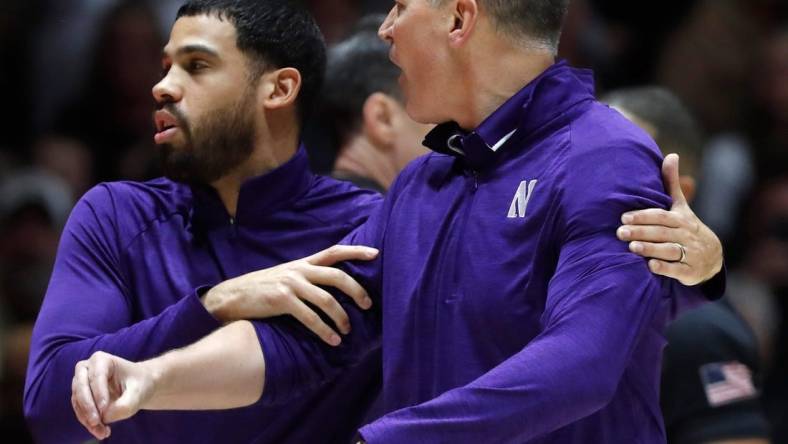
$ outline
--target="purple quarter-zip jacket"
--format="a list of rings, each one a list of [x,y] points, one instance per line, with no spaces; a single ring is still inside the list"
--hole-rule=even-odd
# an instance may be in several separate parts
[[[633,254],[614,236],[623,212],[634,209],[670,206],[660,176],[661,156],[653,141],[618,113],[595,101],[591,75],[559,62],[524,88],[468,135],[454,125],[442,125],[427,136],[426,144],[436,152],[407,170],[392,191],[384,210],[385,228],[357,232],[353,242],[375,241],[383,246],[381,281],[384,312],[384,405],[389,414],[361,430],[368,443],[429,443],[444,442],[659,443],[665,440],[658,400],[660,360],[671,285],[648,271],[645,260]]]
[[[658,443],[666,441],[658,400],[663,326],[677,300],[702,299],[701,289],[690,289],[650,273],[645,260],[629,252],[626,244],[615,239],[621,214],[632,209],[670,206],[660,176],[661,156],[652,139],[615,111],[595,101],[591,72],[572,69],[562,62],[550,68],[504,104],[474,131],[466,134],[453,124],[441,125],[428,135],[425,144],[436,152],[413,162],[397,179],[381,208],[344,242],[379,247],[382,254],[373,262],[347,266],[353,274],[383,301],[383,409],[389,413],[360,430],[368,443]],[[263,325],[258,331],[268,364],[264,397],[279,397],[313,377],[302,362],[314,362],[314,352],[274,338]],[[707,287],[713,298],[724,284],[719,285]]]
[[[37,443],[79,443],[91,438],[77,421],[70,404],[70,388],[75,364],[100,350],[137,362],[192,343],[221,325],[204,309],[197,296],[199,289],[248,272],[297,259],[333,245],[365,220],[380,197],[332,179],[315,176],[310,171],[303,147],[290,161],[269,173],[245,182],[240,193],[236,219],[231,220],[216,193],[209,189],[196,189],[164,179],[143,183],[107,183],[92,189],[75,207],[63,234],[49,289],[35,327],[25,392],[25,412]],[[109,443],[349,443],[380,387],[379,355],[371,354],[355,368],[322,372],[318,379],[323,385],[279,404],[262,400],[251,407],[224,411],[192,412],[141,412],[131,419],[114,425]],[[278,318],[267,322],[271,330],[324,348],[317,339],[289,318]],[[362,338],[372,348],[376,339]]]

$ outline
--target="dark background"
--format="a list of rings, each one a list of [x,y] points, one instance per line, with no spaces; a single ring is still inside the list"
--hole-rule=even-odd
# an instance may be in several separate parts
[[[45,292],[60,232],[73,203],[92,185],[104,180],[143,180],[158,175],[152,143],[151,88],[160,76],[160,53],[180,0],[2,0],[0,7],[0,281],[0,436],[13,442],[29,442],[20,408],[31,328]],[[625,86],[660,84],[673,90],[694,112],[705,133],[704,156],[699,174],[701,189],[693,207],[724,241],[731,283],[729,295],[743,302],[747,319],[759,338],[763,363],[768,375],[763,397],[777,429],[776,442],[788,442],[778,427],[785,423],[788,343],[785,332],[788,288],[788,0],[665,0],[656,2],[624,0],[573,0],[561,45],[561,55],[576,66],[594,68],[600,93]],[[340,39],[364,13],[387,12],[393,2],[369,0],[307,0],[330,44]],[[330,142],[311,150],[313,166],[327,172],[333,157]]]

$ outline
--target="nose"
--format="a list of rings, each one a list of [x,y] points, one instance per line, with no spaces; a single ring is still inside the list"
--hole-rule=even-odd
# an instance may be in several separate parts
[[[384,21],[378,31],[379,38],[393,45],[392,29],[393,25],[396,15],[396,6],[392,7],[392,8]]]
[[[182,97],[182,90],[176,83],[170,74],[172,70],[167,75],[158,82],[152,89],[152,94],[155,100],[158,104],[171,103],[180,101]]]

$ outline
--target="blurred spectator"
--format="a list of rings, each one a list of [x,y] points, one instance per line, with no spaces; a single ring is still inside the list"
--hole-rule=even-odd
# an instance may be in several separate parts
[[[361,16],[376,13],[382,13],[387,14],[394,4],[391,0],[306,0],[305,3],[316,20],[324,35],[327,43],[334,43],[345,37]]]
[[[93,161],[88,148],[81,142],[77,140],[58,136],[46,136],[37,141],[33,150],[34,165],[53,174],[66,182],[74,194],[73,198],[75,201],[95,183],[92,175],[93,169]]]
[[[757,20],[749,13],[748,2],[740,0],[698,0],[684,22],[667,40],[657,71],[658,80],[677,94],[693,111],[706,131],[711,135],[743,129],[752,109],[752,86],[753,67],[758,62],[756,49],[761,43],[764,36]]]
[[[601,89],[609,89],[647,83],[654,81],[655,66],[660,49],[664,43],[665,37],[675,29],[698,0],[665,0],[658,2],[635,2],[627,0],[587,0],[594,12],[594,16],[598,23],[596,27],[598,37],[595,41],[594,48],[596,53],[605,55],[603,59],[596,58],[591,61]]]
[[[48,282],[60,232],[74,203],[73,193],[65,182],[45,172],[32,170],[15,174],[4,180],[0,188],[0,289],[4,298],[3,302],[11,321],[31,321],[35,319]]]
[[[779,332],[774,339],[775,344],[772,365],[766,380],[764,396],[770,418],[775,427],[775,442],[783,443],[788,441],[788,373],[788,173],[764,185],[752,200],[749,213],[748,250],[742,269],[750,275],[763,281],[774,292],[779,309]],[[750,304],[754,301],[741,301]]]
[[[311,13],[312,13],[325,37],[327,43],[335,42],[345,36],[350,25],[358,19],[360,0],[307,0],[306,3]]]
[[[0,183],[0,316],[0,401],[0,431],[6,439],[10,439],[14,442],[31,442],[25,427],[22,411],[22,395],[32,328],[45,292],[54,261],[60,232],[74,202],[70,188],[61,180],[44,172],[32,170],[14,174]]]
[[[765,37],[760,10],[765,1],[721,0],[698,0],[676,31],[669,36],[664,47],[656,73],[658,80],[675,92],[692,110],[709,136],[704,152],[704,161],[700,174],[703,186],[699,192],[696,206],[699,214],[726,244],[736,237],[735,223],[742,201],[755,183],[755,147],[749,136],[749,128],[757,119],[753,87],[756,76],[754,67],[758,66],[758,50]]]
[[[774,32],[767,41],[763,48],[763,62],[758,65],[761,69],[756,86],[758,102],[763,111],[764,118],[756,120],[752,133],[755,140],[762,148],[758,156],[758,162],[759,170],[767,177],[774,177],[788,172],[788,22],[782,24],[782,28]]]
[[[757,340],[727,296],[725,298],[682,314],[668,326],[666,334],[668,342],[664,357],[661,401],[668,440],[671,444],[687,444],[724,441],[731,444],[751,444],[768,443],[769,428],[758,395],[762,375]],[[702,144],[701,134],[697,124],[685,106],[668,90],[653,86],[615,91],[602,98],[651,135],[665,154],[675,152],[681,156],[683,174],[678,180],[687,199],[691,201],[695,192],[695,174]]]
[[[32,68],[33,97],[34,113],[33,119],[37,132],[50,131],[55,120],[66,105],[88,88],[87,84],[92,54],[99,43],[102,30],[100,24],[117,5],[128,0],[38,0],[37,2],[45,1],[46,7],[37,8],[36,12],[40,17],[41,25],[36,27],[33,41]],[[161,35],[169,31],[175,12],[183,0],[138,0],[134,3],[149,6],[151,10],[155,11],[157,20],[152,23]]]
[[[152,136],[152,102],[150,90],[160,76],[160,58],[163,38],[157,26],[153,12],[142,3],[128,0],[116,6],[108,15],[102,25],[93,63],[84,94],[61,116],[58,126],[58,132],[75,137],[86,142],[95,160],[95,175],[98,180],[107,180],[119,178],[144,179],[150,166],[155,164]],[[137,155],[135,170],[123,169],[124,158],[130,155]]]
[[[334,168],[333,177],[351,181],[361,187],[383,192],[390,186],[396,176],[411,160],[427,152],[421,142],[432,126],[415,123],[406,113],[398,81],[400,70],[388,59],[389,45],[378,38],[377,31],[386,17],[381,15],[370,15],[361,20],[354,33],[329,51],[326,80],[323,96],[323,118],[327,119],[339,144],[338,155]]]

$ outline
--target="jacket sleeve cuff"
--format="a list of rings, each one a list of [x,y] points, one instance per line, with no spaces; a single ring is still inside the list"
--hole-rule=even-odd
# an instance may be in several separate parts
[[[275,330],[265,323],[258,321],[251,321],[254,327],[260,344],[264,359],[265,365],[265,372],[263,393],[259,402],[265,405],[270,405],[275,404],[280,397],[280,393],[287,393],[289,384],[287,380],[287,375],[282,371],[283,356],[287,356]]]
[[[721,270],[709,280],[699,285],[699,289],[708,300],[712,301],[720,299],[725,293],[727,282],[727,272],[726,265],[723,263]]]
[[[211,287],[198,287],[194,292],[184,297],[174,305],[175,313],[170,331],[175,332],[180,336],[179,343],[188,345],[206,336],[223,325],[222,323],[210,314],[205,308],[200,300],[200,295],[206,290]]]

